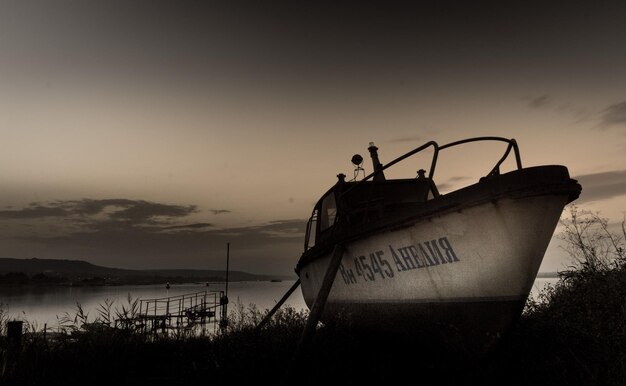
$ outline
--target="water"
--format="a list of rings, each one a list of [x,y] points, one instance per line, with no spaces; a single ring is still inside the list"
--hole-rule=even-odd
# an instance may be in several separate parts
[[[559,279],[557,278],[536,278],[532,288],[529,296],[531,296],[535,298],[533,299],[537,299],[538,294],[549,285],[553,285],[557,283]]]
[[[28,321],[40,329],[46,324],[50,327],[58,326],[58,319],[68,313],[73,317],[76,312],[76,303],[80,303],[84,311],[89,314],[89,321],[93,321],[98,314],[97,308],[107,299],[115,301],[113,308],[129,305],[127,299],[129,294],[134,298],[148,299],[179,295],[209,290],[225,290],[222,283],[214,283],[207,288],[205,284],[174,284],[169,290],[163,285],[143,285],[76,287],[0,288],[0,302],[11,318]],[[253,302],[261,310],[273,307],[276,303],[294,283],[294,281],[272,282],[229,282],[229,294],[230,306],[234,307],[236,303],[240,303],[247,307]],[[285,303],[297,309],[306,308],[301,292],[297,289]]]
[[[163,285],[143,285],[80,287],[44,287],[22,288],[0,288],[0,302],[11,318],[29,321],[41,329],[45,323],[50,327],[58,326],[58,319],[68,313],[73,316],[76,310],[76,303],[80,303],[83,308],[89,315],[89,320],[94,320],[98,313],[97,309],[107,299],[115,301],[114,306],[120,307],[128,304],[127,300],[129,293],[133,298],[151,299],[197,292],[208,289],[204,284],[182,284],[172,285],[169,290]],[[256,281],[258,282],[230,282],[229,287],[229,296],[231,308],[238,302],[247,307],[251,304],[255,304],[261,310],[272,308],[288,289],[293,285],[294,281],[272,282]],[[530,295],[536,297],[539,292],[549,284],[554,284],[559,279],[553,278],[536,278]],[[285,303],[298,310],[306,307],[300,290],[296,290]],[[223,284],[215,283],[210,285],[209,290],[224,290]]]

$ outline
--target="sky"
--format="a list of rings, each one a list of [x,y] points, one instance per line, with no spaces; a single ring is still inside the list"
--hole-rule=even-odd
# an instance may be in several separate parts
[[[125,268],[223,268],[227,241],[231,243],[231,268],[256,273],[291,274],[302,251],[305,224],[317,199],[336,181],[336,174],[354,175],[350,159],[355,152],[365,156],[370,140],[376,143],[383,164],[431,139],[441,144],[464,138],[491,135],[517,139],[524,166],[563,164],[584,187],[578,205],[619,223],[626,207],[626,4],[618,2],[569,3],[545,2],[258,2],[110,0],[55,1],[0,1],[0,257],[81,259],[100,265]],[[491,168],[505,148],[497,144],[468,146],[441,156],[435,180],[443,193],[475,182]],[[549,246],[541,271],[555,271],[569,264],[557,241]],[[429,167],[427,154],[391,175],[414,178],[416,169]]]

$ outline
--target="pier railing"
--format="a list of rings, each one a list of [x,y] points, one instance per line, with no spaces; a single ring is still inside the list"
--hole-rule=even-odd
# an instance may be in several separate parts
[[[211,327],[214,333],[217,325],[223,316],[221,310],[225,303],[224,291],[207,291],[197,292],[166,297],[140,300],[138,311],[133,317],[116,320],[116,325],[132,328],[137,331],[148,333],[171,333],[190,332],[204,334],[210,332]]]

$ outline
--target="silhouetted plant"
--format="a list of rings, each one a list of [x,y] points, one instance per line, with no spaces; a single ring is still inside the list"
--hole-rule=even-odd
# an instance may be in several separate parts
[[[112,318],[112,307],[115,301],[107,298],[103,302],[99,304],[96,310],[98,312],[98,316],[96,322],[107,326],[111,326],[114,321]]]
[[[562,220],[564,231],[558,236],[567,243],[565,248],[575,264],[568,270],[560,273],[560,280],[542,291],[536,299],[529,299],[522,320],[515,332],[510,354],[524,355],[526,365],[536,368],[534,378],[526,383],[624,384],[626,376],[626,307],[623,302],[626,297],[626,239],[625,222],[621,221],[621,232],[611,232],[612,225],[598,214],[580,210],[574,206],[569,209],[569,217]],[[509,366],[515,361],[509,357],[505,365]]]
[[[124,329],[131,330],[135,328],[135,318],[139,315],[140,298],[133,298],[129,293],[127,296],[127,305],[121,304],[121,309],[115,308],[115,321],[116,327]]]
[[[78,332],[88,321],[89,314],[85,312],[81,304],[76,301],[76,307],[73,315],[66,311],[59,319],[58,317],[59,328],[61,332],[68,333]]]
[[[565,249],[574,262],[574,266],[572,272],[589,270],[594,271],[604,270],[616,267],[624,262],[626,258],[626,214],[621,224],[621,234],[610,230],[608,219],[600,217],[598,213],[582,210],[572,205],[569,209],[569,217],[559,221],[565,227],[559,237],[566,242]]]
[[[5,328],[6,330],[6,321],[7,323],[9,317],[8,315],[8,311],[6,310],[6,306],[2,303],[0,303],[0,336],[5,335],[6,333]]]
[[[228,315],[228,326],[226,330],[222,330],[222,332],[227,332],[240,331],[252,328],[256,326],[256,322],[259,318],[260,311],[258,309],[255,304],[250,304],[246,307],[238,297],[235,302],[230,304],[230,311]]]

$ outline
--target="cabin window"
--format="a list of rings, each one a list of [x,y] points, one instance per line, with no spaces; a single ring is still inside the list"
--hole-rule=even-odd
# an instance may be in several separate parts
[[[316,207],[313,212],[307,224],[306,234],[305,239],[304,250],[306,251],[310,248],[311,242],[315,243],[316,237],[316,228],[318,217],[318,211]]]
[[[337,210],[335,198],[334,193],[331,193],[322,200],[321,212],[320,225],[320,231],[323,231],[333,226],[335,221]]]

